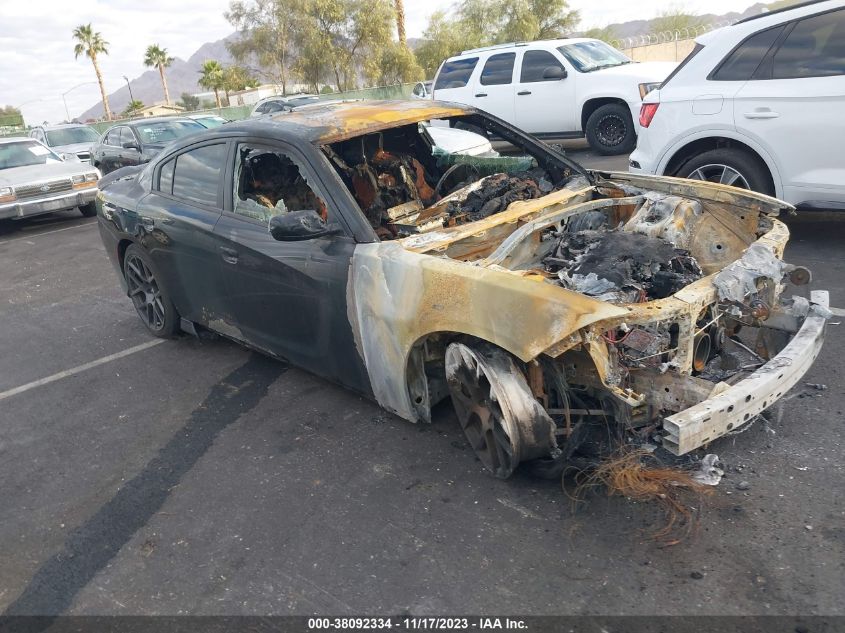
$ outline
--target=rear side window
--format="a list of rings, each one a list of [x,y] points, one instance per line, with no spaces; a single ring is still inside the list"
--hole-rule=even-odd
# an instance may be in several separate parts
[[[172,194],[173,177],[175,164],[175,158],[167,162],[160,168],[158,189],[163,193]]]
[[[719,81],[747,81],[751,78],[764,58],[783,30],[783,25],[754,34],[748,38],[730,53],[711,76],[711,79]]]
[[[461,88],[466,86],[478,62],[478,57],[469,58],[447,61],[443,66],[438,74],[434,89],[442,89]]]
[[[563,66],[559,60],[548,51],[540,50],[529,50],[524,53],[522,63],[520,79],[521,83],[527,83],[547,81],[556,81],[557,79],[544,78],[544,73],[547,68],[558,68],[563,70]]]
[[[202,147],[181,154],[176,158],[172,185],[172,196],[209,206],[218,206],[218,192],[219,184],[223,177],[226,154],[226,145],[222,143]]]
[[[481,74],[480,83],[483,85],[501,85],[510,84],[512,80],[516,53],[502,53],[500,54],[492,55],[487,61]]]
[[[772,70],[772,78],[779,79],[836,76],[845,75],[845,10],[838,10],[798,21],[774,55]]]

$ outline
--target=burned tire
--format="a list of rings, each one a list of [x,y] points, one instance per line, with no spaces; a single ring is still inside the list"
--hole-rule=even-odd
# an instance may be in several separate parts
[[[612,155],[627,154],[633,151],[636,145],[636,131],[629,108],[625,104],[615,103],[610,103],[597,108],[588,118],[585,128],[585,134],[591,148],[603,155]]]
[[[95,217],[97,213],[95,202],[93,201],[87,204],[79,206],[79,210],[81,214],[85,217]]]
[[[139,316],[147,329],[155,336],[163,338],[174,338],[179,331],[180,319],[175,307],[166,291],[160,283],[160,278],[149,255],[139,246],[132,244],[126,250],[123,267],[129,295]]]
[[[447,348],[445,360],[447,379],[455,411],[466,436],[477,457],[491,474],[502,479],[509,477],[521,461],[547,456],[556,450],[554,423],[531,393],[523,374],[512,357],[504,351],[492,345],[480,343],[471,346],[454,342]]]
[[[770,175],[766,167],[758,158],[747,152],[736,148],[720,148],[705,152],[694,157],[685,163],[676,173],[677,177],[713,182],[751,190],[769,195],[774,195]]]

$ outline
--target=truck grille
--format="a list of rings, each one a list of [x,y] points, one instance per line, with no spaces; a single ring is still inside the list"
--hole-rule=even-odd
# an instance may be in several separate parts
[[[19,200],[22,199],[50,196],[60,192],[72,190],[72,183],[70,178],[55,180],[47,182],[29,185],[24,185],[19,187],[15,187],[15,195]]]

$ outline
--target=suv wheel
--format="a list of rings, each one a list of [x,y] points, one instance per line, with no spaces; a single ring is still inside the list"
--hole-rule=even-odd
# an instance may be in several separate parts
[[[597,108],[588,118],[585,130],[586,137],[592,149],[603,155],[613,155],[626,154],[632,152],[636,144],[636,133],[630,111],[626,105],[615,103],[610,103]]]
[[[742,150],[731,148],[722,148],[704,152],[686,162],[678,171],[676,176],[684,178],[707,181],[755,191],[770,195],[774,195],[768,172],[756,157]]]

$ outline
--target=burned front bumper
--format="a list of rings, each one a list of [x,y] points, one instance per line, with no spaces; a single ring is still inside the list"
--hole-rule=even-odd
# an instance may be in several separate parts
[[[714,390],[717,394],[685,410],[665,418],[663,422],[664,433],[663,446],[675,455],[681,455],[704,445],[741,427],[774,403],[801,380],[819,354],[823,343],[829,300],[828,291],[812,291],[811,296],[811,308],[795,335],[782,351],[745,379],[722,390],[718,384]]]
[[[22,200],[7,204],[0,204],[0,219],[13,219],[26,217],[65,210],[85,205],[94,201],[99,190],[95,187],[65,192],[47,197],[28,200]]]

